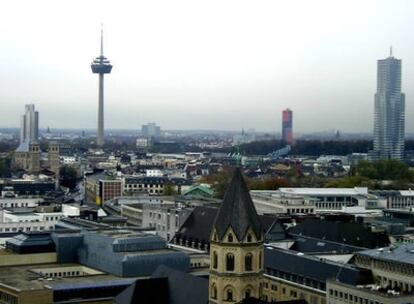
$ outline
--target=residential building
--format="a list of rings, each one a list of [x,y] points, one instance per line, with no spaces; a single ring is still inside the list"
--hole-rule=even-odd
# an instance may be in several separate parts
[[[163,195],[180,194],[185,191],[191,186],[191,182],[189,180],[182,178],[172,178],[161,176],[162,177],[150,176],[149,177],[143,176],[128,176],[124,178],[124,195],[135,195],[144,193],[152,195]],[[170,187],[169,191],[174,193],[165,193],[169,186]]]

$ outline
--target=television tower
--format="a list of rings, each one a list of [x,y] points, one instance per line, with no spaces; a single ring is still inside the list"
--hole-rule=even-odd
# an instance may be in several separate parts
[[[107,58],[103,54],[103,29],[101,26],[101,43],[100,56],[94,59],[91,65],[92,72],[95,74],[99,74],[99,97],[98,112],[98,116],[97,143],[97,147],[102,147],[104,143],[104,74],[108,74],[112,71],[112,66]]]

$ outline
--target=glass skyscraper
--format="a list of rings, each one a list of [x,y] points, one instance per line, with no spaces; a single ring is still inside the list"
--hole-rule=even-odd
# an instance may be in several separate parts
[[[25,106],[25,114],[21,116],[20,137],[20,144],[27,142],[28,143],[33,143],[38,141],[39,127],[39,114],[35,109],[35,105],[33,104],[28,104],[26,105]]]
[[[378,60],[377,75],[377,91],[375,95],[374,126],[374,149],[371,155],[371,159],[390,159],[403,160],[404,156],[405,122],[405,96],[401,91],[401,60],[394,58],[391,50],[389,58]]]

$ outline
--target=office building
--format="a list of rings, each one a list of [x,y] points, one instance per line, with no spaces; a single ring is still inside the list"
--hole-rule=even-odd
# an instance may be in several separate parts
[[[112,71],[112,66],[107,58],[103,54],[103,30],[101,30],[101,52],[99,57],[95,58],[91,65],[92,72],[95,74],[99,74],[99,94],[98,115],[98,119],[97,138],[96,142],[98,147],[102,147],[104,143],[104,74],[108,74]]]
[[[33,104],[29,104],[25,105],[25,114],[21,115],[20,134],[20,144],[24,143],[25,142],[36,142],[38,139],[39,131],[39,115],[38,111],[35,111],[35,105]]]
[[[39,113],[35,111],[35,107],[33,104],[25,105],[25,114],[21,117],[20,140],[20,144],[16,150],[14,154],[13,161],[13,168],[19,169],[27,171],[31,173],[38,173],[40,170],[40,158],[41,152],[39,144],[38,145]]]
[[[373,194],[369,193],[367,187],[356,187],[352,188],[280,188],[277,190],[253,190],[251,193],[255,206],[260,214],[271,213],[280,213],[293,214],[302,213],[311,214],[326,211],[339,211],[346,207],[354,207],[358,206],[370,209],[386,208],[387,204],[386,199]]]
[[[264,279],[262,284],[263,288],[263,298],[269,302],[295,300],[301,299],[313,304],[321,304],[332,303],[326,300],[326,281],[332,278],[346,279],[350,283],[355,285],[367,283],[366,277],[369,276],[369,271],[358,268],[354,266],[331,261],[314,256],[282,249],[272,246],[266,246],[264,252]]]
[[[377,75],[377,91],[375,95],[374,126],[374,148],[370,155],[370,159],[391,159],[402,160],[404,157],[405,119],[405,96],[401,91],[401,60],[393,57],[391,48],[390,56],[382,60],[378,60]]]
[[[282,141],[283,141],[289,145],[293,145],[293,133],[292,129],[293,125],[293,112],[288,108],[285,110],[283,110],[282,115]]]
[[[356,254],[354,258],[355,265],[361,269],[365,269],[370,270],[371,274],[370,278],[363,285],[362,281],[358,284],[353,283],[348,280],[334,279],[327,280],[327,297],[328,303],[338,304],[347,303],[374,303],[393,304],[414,303],[414,285],[412,280],[414,273],[414,244],[406,244],[404,245],[394,246],[363,251]]]
[[[85,199],[87,203],[92,204],[102,205],[106,201],[122,195],[123,183],[122,179],[117,177],[118,176],[108,174],[103,171],[96,171],[96,172],[85,175],[84,183],[85,187]]]
[[[188,207],[183,207],[178,204],[156,204],[146,204],[142,206],[142,227],[148,228],[149,227],[155,229],[155,233],[167,241],[171,241],[174,236],[183,223],[192,212],[194,208]]]
[[[153,137],[157,138],[161,136],[161,131],[160,126],[157,126],[156,123],[148,123],[141,126],[141,132],[144,137],[153,138]]]

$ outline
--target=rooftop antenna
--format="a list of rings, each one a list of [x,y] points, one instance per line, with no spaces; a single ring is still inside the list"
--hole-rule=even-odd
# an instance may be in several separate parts
[[[103,25],[101,22],[101,50],[100,54],[101,53],[100,55],[103,57]]]
[[[393,57],[393,53],[392,46],[390,46],[390,57]]]

